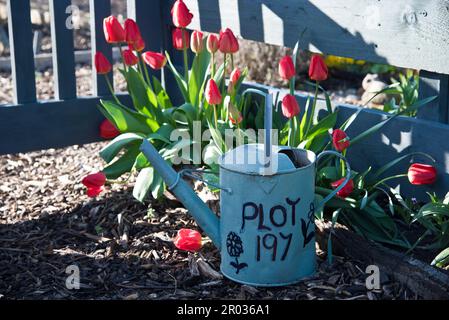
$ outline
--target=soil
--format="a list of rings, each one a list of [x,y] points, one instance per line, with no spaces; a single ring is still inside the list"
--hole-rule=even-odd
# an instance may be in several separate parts
[[[0,157],[1,186],[0,191],[0,298],[9,299],[215,299],[343,299],[351,300],[366,299],[416,299],[408,290],[384,274],[381,275],[382,289],[378,291],[368,291],[365,286],[365,265],[342,257],[335,257],[334,265],[328,266],[325,253],[317,249],[319,269],[316,275],[294,286],[275,288],[257,288],[237,284],[224,278],[218,273],[220,260],[218,251],[207,241],[200,253],[193,254],[177,250],[171,241],[180,228],[199,229],[182,206],[174,200],[148,201],[143,204],[136,201],[132,195],[133,177],[127,183],[108,186],[106,191],[96,199],[89,199],[80,181],[85,175],[100,170],[102,164],[97,152],[106,145],[103,143]],[[75,265],[80,268],[81,290],[67,290],[66,285],[66,268]]]

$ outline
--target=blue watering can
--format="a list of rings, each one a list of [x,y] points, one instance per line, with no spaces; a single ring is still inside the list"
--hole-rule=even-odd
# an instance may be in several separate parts
[[[169,188],[189,211],[199,225],[221,251],[221,271],[228,278],[240,283],[256,286],[282,286],[296,283],[305,277],[313,275],[316,270],[315,225],[315,212],[321,208],[344,187],[350,178],[350,168],[345,158],[337,152],[326,151],[317,156],[312,151],[272,145],[272,95],[258,90],[248,89],[244,94],[253,93],[265,96],[265,144],[249,144],[240,146],[222,155],[219,160],[220,172],[220,200],[221,216],[220,220],[196,194],[182,178],[183,174],[175,171],[163,159],[151,143],[145,139],[141,146],[141,150],[164,180]],[[315,177],[318,161],[328,155],[339,157],[345,161],[347,169],[346,181],[318,204],[315,200]]]

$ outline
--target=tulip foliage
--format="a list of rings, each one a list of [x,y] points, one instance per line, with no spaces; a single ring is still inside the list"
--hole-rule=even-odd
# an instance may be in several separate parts
[[[264,109],[258,99],[250,95],[243,97],[240,92],[240,88],[248,73],[247,68],[241,69],[234,65],[234,55],[239,49],[239,43],[231,29],[223,29],[217,34],[206,35],[199,31],[190,32],[186,29],[194,18],[182,0],[177,0],[171,12],[174,26],[172,33],[173,48],[183,54],[183,67],[176,66],[168,53],[145,51],[145,43],[142,38],[137,24],[128,18],[123,27],[115,17],[109,17],[104,20],[104,31],[107,42],[120,47],[123,64],[118,70],[126,80],[133,107],[126,106],[114,92],[108,76],[113,69],[111,64],[101,52],[96,53],[95,63],[98,74],[104,75],[110,87],[113,100],[102,100],[100,109],[107,119],[101,126],[101,137],[113,140],[101,152],[101,156],[107,164],[101,173],[89,176],[83,181],[88,189],[88,196],[96,197],[103,191],[104,185],[128,173],[139,172],[133,194],[141,202],[151,193],[155,199],[160,197],[165,189],[164,182],[138,148],[146,138],[158,149],[161,156],[167,161],[184,154],[179,152],[187,148],[191,150],[199,144],[205,152],[202,164],[217,172],[216,158],[228,149],[223,139],[226,129],[236,129],[238,139],[244,139],[244,129],[264,129]],[[288,83],[289,91],[282,99],[276,97],[273,108],[283,112],[274,112],[274,129],[278,129],[280,144],[296,148],[308,149],[318,154],[326,150],[334,150],[345,155],[350,148],[366,137],[381,129],[387,123],[404,112],[416,110],[431,100],[412,101],[405,111],[400,111],[354,137],[350,137],[345,133],[358,117],[357,112],[337,127],[338,110],[332,107],[330,97],[321,85],[329,76],[329,71],[321,55],[313,55],[309,69],[309,77],[315,92],[314,96],[309,96],[303,106],[295,96],[297,55],[299,48],[297,44],[292,55],[281,59],[279,65],[279,76]],[[370,168],[364,172],[352,172],[350,181],[327,206],[325,212],[330,213],[333,221],[340,220],[364,236],[377,241],[407,248],[413,247],[398,229],[394,216],[395,210],[409,210],[406,202],[386,184],[390,180],[408,177],[413,185],[433,184],[436,178],[436,170],[429,164],[413,164],[408,173],[392,176],[384,175],[408,157],[422,157],[433,162],[432,158],[424,154],[411,154],[394,160],[376,171]],[[325,197],[342,184],[347,171],[341,160],[326,159],[318,166],[317,197]],[[154,70],[164,69],[173,75],[183,102],[175,105],[158,78],[150,75],[148,67]],[[192,232],[184,231],[177,236],[180,249],[195,251],[201,247],[201,236]],[[208,141],[196,141],[193,133],[198,122],[201,132],[210,129],[211,137]],[[172,134],[175,130],[187,132],[189,139],[172,141]],[[325,116],[316,117],[320,94],[324,96]],[[378,202],[381,194],[389,200],[388,210]],[[182,160],[192,163],[195,154]],[[317,214],[319,219],[324,217],[322,212]],[[126,44],[128,49],[121,49]]]

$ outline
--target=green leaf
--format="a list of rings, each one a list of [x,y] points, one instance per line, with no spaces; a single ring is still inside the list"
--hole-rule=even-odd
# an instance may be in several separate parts
[[[103,171],[106,176],[109,180],[113,180],[117,179],[125,173],[131,171],[134,166],[136,159],[140,152],[139,147],[140,149],[140,143],[128,150],[121,158],[104,168]]]
[[[449,248],[447,248],[444,250],[439,254],[437,256],[432,262],[431,264],[432,266],[436,266],[442,268],[449,264]]]
[[[131,110],[123,106],[117,104],[111,101],[101,100],[101,106],[99,106],[100,110],[108,120],[115,124],[119,131],[123,133],[127,133],[127,132],[148,134],[156,131],[159,127],[158,123],[154,120],[147,117],[141,114]]]
[[[193,123],[193,121],[198,120],[198,115],[197,113],[198,109],[193,106],[193,105],[189,103],[186,103],[181,106],[177,108],[174,109],[173,114],[177,121],[182,123],[183,124],[188,124],[190,127]],[[180,116],[176,117],[176,115],[181,115],[181,119]]]
[[[133,195],[138,201],[143,202],[147,196],[150,190],[150,188],[154,180],[154,168],[150,167],[141,170],[136,180],[136,182],[133,191]]]
[[[117,137],[113,140],[104,148],[100,151],[100,155],[104,161],[108,163],[112,161],[122,149],[130,145],[130,144],[143,141],[144,136],[142,135],[131,133],[126,133]]]
[[[195,107],[199,108],[200,96],[200,91],[206,77],[210,62],[210,54],[207,50],[203,50],[200,54],[196,55],[193,61],[192,66],[191,72],[189,80],[189,91],[190,101]]]
[[[151,96],[148,91],[152,91],[148,87],[140,73],[133,69],[134,68],[129,68],[127,79],[128,89],[132,98],[134,106],[136,110],[145,115],[153,119],[155,118],[155,114],[150,110],[157,106],[157,99],[153,92]]]
[[[159,78],[157,78],[153,76],[152,81],[153,79],[153,85],[154,91],[157,96],[157,99],[160,106],[164,109],[172,108],[173,106],[169,96],[158,79]]]
[[[397,116],[393,116],[373,126],[359,135],[354,138],[351,139],[351,145],[353,145],[357,143],[363,139],[375,133],[381,129],[389,122]]]
[[[176,81],[183,97],[186,102],[189,102],[190,97],[189,96],[187,90],[187,85],[185,80],[183,76],[182,77],[176,69],[171,60],[169,53],[166,50],[165,54],[167,58],[169,68],[173,74]]]
[[[309,141],[309,145],[313,139],[317,136],[321,134],[326,133],[335,126],[337,119],[337,113],[332,113],[327,116],[321,120],[315,125],[314,125],[305,138]]]

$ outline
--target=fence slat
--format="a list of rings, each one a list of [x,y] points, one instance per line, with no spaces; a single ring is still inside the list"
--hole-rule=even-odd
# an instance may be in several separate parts
[[[94,57],[96,52],[102,52],[112,64],[112,46],[106,42],[103,31],[103,20],[111,14],[111,4],[110,0],[89,0],[90,5],[91,27],[91,37],[92,57],[93,79],[93,91],[94,95],[99,96],[109,95],[109,91],[106,80],[103,75],[97,75],[94,64]],[[112,73],[109,76],[112,84]]]
[[[30,0],[8,0],[8,19],[10,40],[11,58],[11,63],[14,94],[13,98],[15,104],[31,103],[36,101],[36,94],[35,73],[33,47],[33,40],[30,13]]]
[[[71,12],[66,12],[67,8],[70,8],[71,4],[71,0],[50,0],[49,2],[50,8],[51,24],[53,63],[55,92],[55,98],[59,100],[70,99],[76,98],[76,82],[75,73],[74,50],[73,30],[67,24],[68,14]]]
[[[417,117],[421,119],[429,120],[444,123],[449,123],[449,75],[438,74],[422,70],[421,69],[420,74],[419,98],[422,99],[437,95],[438,99],[429,104],[424,107],[419,109]]]

